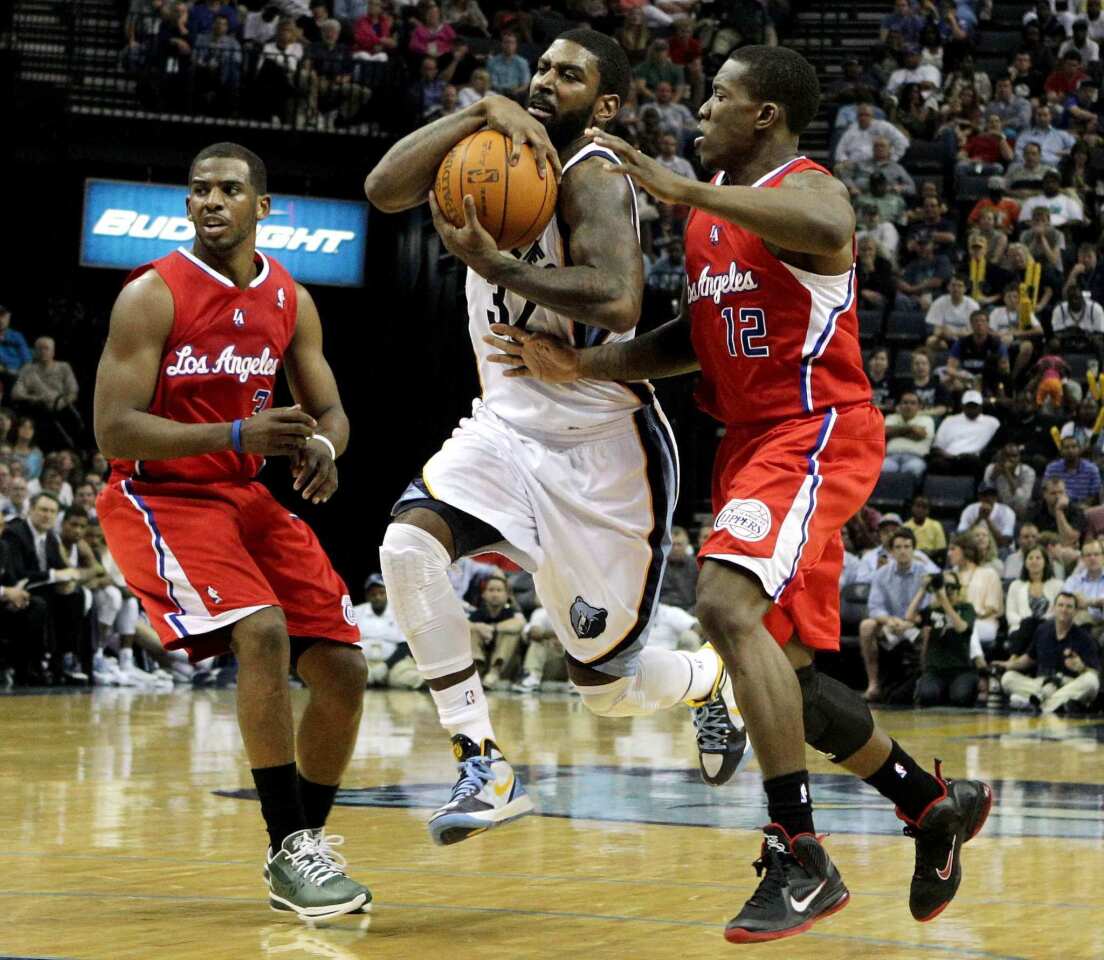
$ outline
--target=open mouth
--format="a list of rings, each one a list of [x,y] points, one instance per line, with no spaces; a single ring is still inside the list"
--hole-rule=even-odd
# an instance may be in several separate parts
[[[206,233],[219,233],[225,231],[229,225],[226,221],[218,220],[205,220],[202,225]]]
[[[541,101],[538,101],[529,103],[528,111],[531,115],[540,120],[548,120],[554,117],[555,113],[554,109],[549,105]]]

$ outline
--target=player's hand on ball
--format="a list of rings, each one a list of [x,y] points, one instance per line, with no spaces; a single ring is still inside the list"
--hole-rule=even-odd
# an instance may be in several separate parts
[[[500,255],[494,239],[479,222],[474,199],[470,196],[464,196],[463,203],[465,222],[464,227],[456,227],[445,218],[436,199],[434,192],[430,190],[428,198],[434,225],[448,251],[478,272],[480,265],[486,263]]]
[[[611,162],[604,163],[604,172],[629,176],[651,195],[662,202],[677,204],[686,203],[684,192],[687,185],[691,183],[688,179],[673,173],[653,159],[622,139],[592,126],[585,131],[587,135],[592,136],[595,144],[611,151],[623,162],[620,166]]]
[[[245,452],[269,456],[298,454],[304,447],[317,426],[315,419],[304,412],[298,404],[291,407],[274,408],[260,412],[244,420],[241,432],[241,444]]]
[[[291,468],[294,479],[293,490],[302,490],[302,498],[317,504],[326,502],[336,492],[338,485],[338,473],[336,465],[326,445],[316,440],[307,443],[292,459]]]
[[[487,93],[480,102],[484,119],[488,127],[502,133],[510,139],[512,146],[510,162],[513,167],[520,161],[522,145],[527,143],[533,151],[538,171],[542,178],[548,175],[549,166],[558,183],[562,172],[561,163],[557,152],[550,140],[543,124],[512,99],[497,94]]]
[[[547,334],[527,331],[520,328],[501,324],[491,324],[490,329],[496,336],[484,336],[483,341],[501,352],[487,356],[490,362],[507,366],[504,377],[529,377],[549,383],[568,383],[580,379],[579,364],[579,350],[565,341]]]

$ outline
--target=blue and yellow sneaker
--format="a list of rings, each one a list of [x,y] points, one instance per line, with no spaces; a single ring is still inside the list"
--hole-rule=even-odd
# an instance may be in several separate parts
[[[439,845],[453,844],[531,813],[534,807],[520,780],[493,740],[485,739],[479,747],[467,736],[459,734],[452,737],[453,752],[457,760],[460,775],[448,803],[435,811],[428,821],[430,836]]]
[[[734,697],[730,675],[718,656],[718,673],[714,688],[706,699],[697,702],[689,701],[699,755],[699,767],[703,781],[709,785],[718,786],[725,784],[749,762],[754,752]],[[709,643],[700,648],[716,654]]]

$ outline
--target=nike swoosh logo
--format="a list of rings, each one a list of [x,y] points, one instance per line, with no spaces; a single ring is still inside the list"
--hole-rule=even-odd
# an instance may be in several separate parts
[[[804,912],[826,884],[826,879],[811,892],[808,896],[801,900],[795,900],[791,894],[790,898],[791,904],[794,910],[800,913]]]
[[[955,848],[957,841],[957,835],[953,840],[946,864],[943,869],[937,869],[936,873],[939,878],[944,881],[948,880],[952,874]]]
[[[514,783],[515,776],[511,775],[508,781],[501,785],[496,783],[493,788],[496,796],[500,798],[507,796]]]

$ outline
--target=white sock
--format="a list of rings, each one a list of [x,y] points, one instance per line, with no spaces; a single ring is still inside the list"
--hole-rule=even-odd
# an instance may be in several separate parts
[[[677,651],[682,656],[688,659],[691,671],[691,678],[684,701],[701,701],[710,696],[716,683],[721,666],[720,659],[711,648],[702,648],[695,652]]]
[[[710,694],[717,677],[719,660],[710,649],[693,653],[646,647],[641,651],[640,672],[646,701],[658,710],[672,707],[688,700],[701,700]]]
[[[480,746],[485,739],[494,740],[494,733],[489,717],[489,711],[479,674],[474,672],[469,678],[448,688],[430,691],[437,708],[439,720],[452,737],[458,734],[464,735]]]
[[[132,648],[126,647],[120,648],[118,657],[120,669],[125,670],[133,670],[135,665],[134,662],[134,656]]]

